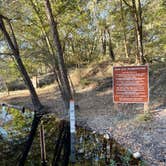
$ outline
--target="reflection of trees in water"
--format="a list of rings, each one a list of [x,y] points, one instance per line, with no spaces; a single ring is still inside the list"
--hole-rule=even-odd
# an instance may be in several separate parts
[[[0,156],[1,160],[0,161],[0,165],[6,165],[10,166],[15,165],[18,160],[18,156],[22,153],[22,149],[25,141],[30,130],[30,125],[32,120],[33,114],[26,110],[25,113],[26,114],[23,114],[19,111],[12,108],[0,107],[0,120],[1,124],[0,131],[0,140],[1,138],[0,145],[0,150],[1,148]]]
[[[17,110],[16,110],[12,108],[7,108],[3,106],[3,107],[0,108],[0,122],[1,126],[0,133],[4,132],[3,133],[7,136],[7,141],[11,141],[14,142],[16,140],[22,139],[26,136],[28,131],[29,131],[31,121],[32,121],[33,114],[28,111],[27,111],[23,114]]]
[[[77,127],[76,140],[76,161],[77,161],[76,165],[86,164],[87,165],[94,165],[94,163],[99,163],[103,166],[106,161],[108,163],[113,160],[117,161],[118,163],[123,162],[120,156],[125,155],[125,150],[114,142],[113,140],[105,140],[102,135],[96,133],[80,127]],[[11,109],[7,112],[12,116],[12,120],[8,121],[9,122],[3,124],[3,129],[8,132],[8,137],[4,139],[0,138],[0,149],[2,149],[0,153],[0,159],[1,157],[0,165],[5,165],[10,166],[16,165],[22,152],[24,146],[29,132],[30,130],[30,126],[32,121],[33,115],[32,113],[26,110],[24,114],[16,110]],[[65,131],[62,135],[61,140],[58,140],[59,136],[59,131],[64,128],[60,128],[60,121],[54,115],[48,114],[42,118],[42,121],[44,128],[46,152],[47,163],[48,165],[52,164],[53,159],[54,155],[55,146],[58,141],[65,141]],[[40,137],[40,133],[38,128],[38,131],[36,135],[31,149],[28,157],[26,161],[26,166],[33,165],[41,165]],[[58,162],[60,165],[63,160],[65,149],[64,151],[65,144],[64,144],[59,157]],[[111,151],[116,153],[117,155],[111,153]]]

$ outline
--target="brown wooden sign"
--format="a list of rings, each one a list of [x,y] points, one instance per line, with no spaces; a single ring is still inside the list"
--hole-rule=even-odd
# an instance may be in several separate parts
[[[121,67],[113,67],[113,99],[115,103],[144,103],[149,101],[149,81],[148,66],[125,66]]]

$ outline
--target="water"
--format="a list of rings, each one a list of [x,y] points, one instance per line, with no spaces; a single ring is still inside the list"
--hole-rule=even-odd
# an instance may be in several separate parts
[[[113,140],[109,140],[103,139],[103,136],[95,133],[95,132],[79,127],[77,127],[76,142],[75,149],[76,147],[76,161],[75,166],[103,166],[107,165],[112,166],[127,166],[132,165],[134,166],[141,165],[142,161],[141,162],[132,158],[130,154],[123,148]],[[0,150],[1,148],[0,155],[0,166],[16,166],[22,153],[23,148],[27,138],[33,118],[33,112],[26,110],[24,114],[16,110],[12,109],[8,110],[3,108],[0,115],[0,121],[1,125],[0,130]],[[60,121],[53,115],[48,114],[42,118],[42,122],[44,127],[45,137],[46,157],[48,166],[50,166],[52,162],[53,158],[54,149],[58,138],[59,132],[59,127]],[[26,162],[26,166],[36,166],[41,165],[41,157],[40,140],[40,136],[39,131],[37,131],[32,147],[30,151]],[[62,150],[62,155],[60,156],[60,160],[59,164],[61,165],[61,162],[63,155],[64,150]],[[71,163],[68,165],[72,165]]]

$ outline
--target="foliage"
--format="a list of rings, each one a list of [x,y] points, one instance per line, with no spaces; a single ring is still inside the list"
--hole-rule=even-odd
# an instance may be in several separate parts
[[[109,36],[105,31],[109,29],[111,35],[112,47],[115,54],[115,58],[122,61],[126,59],[123,40],[124,40],[124,32],[125,30],[128,49],[130,55],[129,60],[131,61],[135,60],[136,46],[134,30],[134,25],[130,8],[123,3],[122,3],[124,22],[122,23],[120,0],[118,1],[112,0],[114,1],[88,1],[90,2],[75,0],[67,1],[58,0],[57,2],[52,1],[53,13],[57,22],[65,57],[65,61],[68,67],[77,67],[91,62],[103,56],[108,56],[109,52]],[[56,49],[52,45],[53,41],[46,18],[44,5],[43,1],[36,0],[24,1],[26,0],[9,1],[5,0],[0,2],[2,7],[0,13],[7,16],[12,19],[15,33],[20,47],[20,51],[26,67],[31,76],[43,72],[42,68],[49,68],[51,71],[57,64],[57,58],[52,54],[56,54]],[[141,2],[142,3],[143,17],[143,40],[145,56],[148,62],[152,62],[157,57],[164,57],[166,52],[165,23],[166,14],[165,5],[162,0],[152,1],[146,0]],[[9,52],[9,50],[5,43],[3,43],[3,47],[0,48],[0,52]],[[104,50],[102,49],[106,49],[106,55],[102,55]],[[3,37],[0,34],[0,41],[3,41]],[[32,3],[35,3],[36,11],[34,9]],[[51,46],[48,46],[47,39],[49,40]]]
[[[105,0],[101,1],[97,0],[82,1],[78,0],[57,0],[55,1],[51,1],[52,5],[54,18],[56,21],[60,37],[61,44],[63,48],[64,56],[67,67],[76,67],[78,68],[94,61],[98,61],[104,57],[111,58],[110,61],[122,61],[126,60],[134,63],[136,58],[138,43],[136,39],[136,28],[133,14],[138,14],[132,10],[131,1],[127,0],[123,1],[119,0]],[[53,45],[53,38],[49,27],[47,18],[45,13],[44,0],[9,0],[0,0],[0,14],[8,17],[13,25],[20,50],[19,51],[27,70],[31,77],[45,72],[56,71],[58,62],[57,59],[57,50]],[[165,65],[166,47],[166,29],[165,25],[166,19],[166,5],[164,0],[157,0],[153,1],[147,0],[142,0],[140,5],[142,12],[142,20],[137,20],[142,22],[142,40],[144,48],[144,55],[148,63],[154,63],[159,62],[160,66]],[[22,81],[16,64],[13,60],[13,56],[10,49],[5,41],[4,37],[0,32],[0,77],[2,77],[7,86],[11,84],[17,84],[19,87]],[[5,125],[6,129],[10,129],[10,138],[14,137],[19,140],[25,136],[27,132],[25,130],[31,121],[31,117],[29,120],[25,114],[25,117],[12,109],[13,121]],[[136,120],[143,121],[151,120],[152,116],[148,114],[138,116]],[[84,86],[90,84],[91,80],[84,78],[79,82]],[[125,156],[123,159],[125,164],[127,165],[129,160],[129,156]],[[138,0],[135,0],[136,4],[136,9],[139,9]],[[128,51],[128,56],[125,56],[126,46]],[[115,163],[112,159],[110,165],[115,165]],[[10,34],[12,33],[9,29],[9,25],[6,26]],[[8,127],[12,124],[12,128]]]
[[[110,161],[110,165],[108,166],[116,166],[116,161],[112,159]]]
[[[147,112],[146,112],[143,114],[137,115],[136,120],[142,122],[148,121],[152,120],[153,117],[151,113]]]
[[[25,138],[30,130],[30,125],[32,121],[33,115],[33,114],[28,111],[27,110],[24,114],[18,111],[19,110],[11,109],[12,108],[8,109],[8,114],[11,115],[12,118],[13,119],[4,125],[5,130],[9,131],[8,132],[8,137],[9,141],[11,139],[14,143],[14,141],[23,140],[23,138]]]
[[[85,78],[82,78],[80,81],[80,85],[83,87],[87,86],[87,85],[91,84],[92,81]]]
[[[127,152],[123,157],[122,155],[122,161],[124,166],[129,166],[130,164],[129,163],[131,159],[131,153]]]

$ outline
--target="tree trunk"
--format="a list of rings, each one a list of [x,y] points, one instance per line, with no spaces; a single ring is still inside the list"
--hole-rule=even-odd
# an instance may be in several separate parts
[[[115,55],[113,49],[112,43],[111,36],[109,29],[107,29],[107,30],[109,37],[109,44],[108,42],[109,46],[109,52],[110,58],[113,60],[111,61],[115,61]]]
[[[136,62],[138,62],[140,64],[145,64],[146,60],[145,62],[143,47],[143,40],[142,25],[142,11],[141,2],[142,1],[138,0],[138,4],[137,6],[136,4],[136,0],[132,0],[132,5],[131,5],[125,0],[123,0],[124,3],[131,8],[132,13],[134,21],[135,27],[136,36],[137,48]],[[138,5],[138,9],[137,8]]]
[[[138,63],[143,64],[145,63],[144,55],[143,50],[143,43],[142,39],[143,41],[142,30],[142,9],[141,5],[140,0],[138,0],[138,11],[136,5],[136,1],[134,0],[132,0],[133,11],[135,23],[136,34],[138,47],[137,54],[138,52],[137,59]]]
[[[58,85],[61,95],[62,98],[64,103],[64,109],[66,106],[66,101],[65,103],[66,99],[64,89],[63,90],[62,86],[60,82],[61,82],[59,79],[58,72],[54,67],[53,69],[54,75]]]
[[[105,29],[102,33],[101,39],[102,43],[102,54],[105,55],[106,55],[106,48],[107,44],[106,39],[106,31]]]
[[[142,17],[142,9],[140,0],[138,0],[138,13],[139,27],[139,34],[138,39],[139,43],[138,41],[139,45],[139,49],[141,62],[143,64],[147,63],[146,62],[146,61],[144,57],[144,53],[143,42],[143,29],[142,31],[143,28],[142,23],[143,25],[142,20],[143,22]]]
[[[20,57],[18,55],[16,56],[15,57],[16,61],[18,65],[19,69],[26,84],[30,92],[31,98],[34,106],[34,110],[38,113],[40,112],[38,112],[42,107],[42,106],[40,102],[36,92],[32,83],[30,79],[30,77],[29,77],[24,65],[23,64],[23,63]]]
[[[18,166],[24,166],[25,164],[25,163],[28,153],[29,152],[33,142],[37,129],[40,122],[41,117],[39,116],[37,116],[35,115],[33,120],[30,133],[28,137],[28,140],[26,142],[25,149],[24,147],[23,153],[19,161],[19,162]]]
[[[52,45],[49,37],[46,32],[42,19],[38,10],[37,7],[32,0],[30,0],[31,5],[33,8],[38,18],[41,25],[41,31],[45,37],[45,41],[49,52],[50,57],[52,57],[53,61],[52,67],[53,69],[54,75],[58,84],[58,86],[60,90],[62,98],[65,104],[65,108],[67,104],[66,105],[67,101],[64,89],[61,83],[62,83],[62,79],[60,74],[58,73],[60,73],[59,68],[57,65],[56,57],[55,52]]]
[[[67,72],[64,61],[63,52],[61,44],[59,37],[59,34],[57,28],[57,24],[54,19],[52,12],[51,5],[49,1],[50,0],[45,0],[46,13],[49,21],[52,32],[54,43],[57,49],[58,62],[59,72],[60,79],[62,86],[64,90],[67,101],[66,106],[67,104],[67,108],[69,107],[69,103],[70,99],[74,98],[72,96],[70,85],[69,82],[67,75]]]
[[[121,14],[121,18],[123,31],[124,39],[124,45],[126,58],[129,58],[129,52],[127,43],[127,39],[125,27],[124,13],[123,9],[122,0],[120,0]]]

